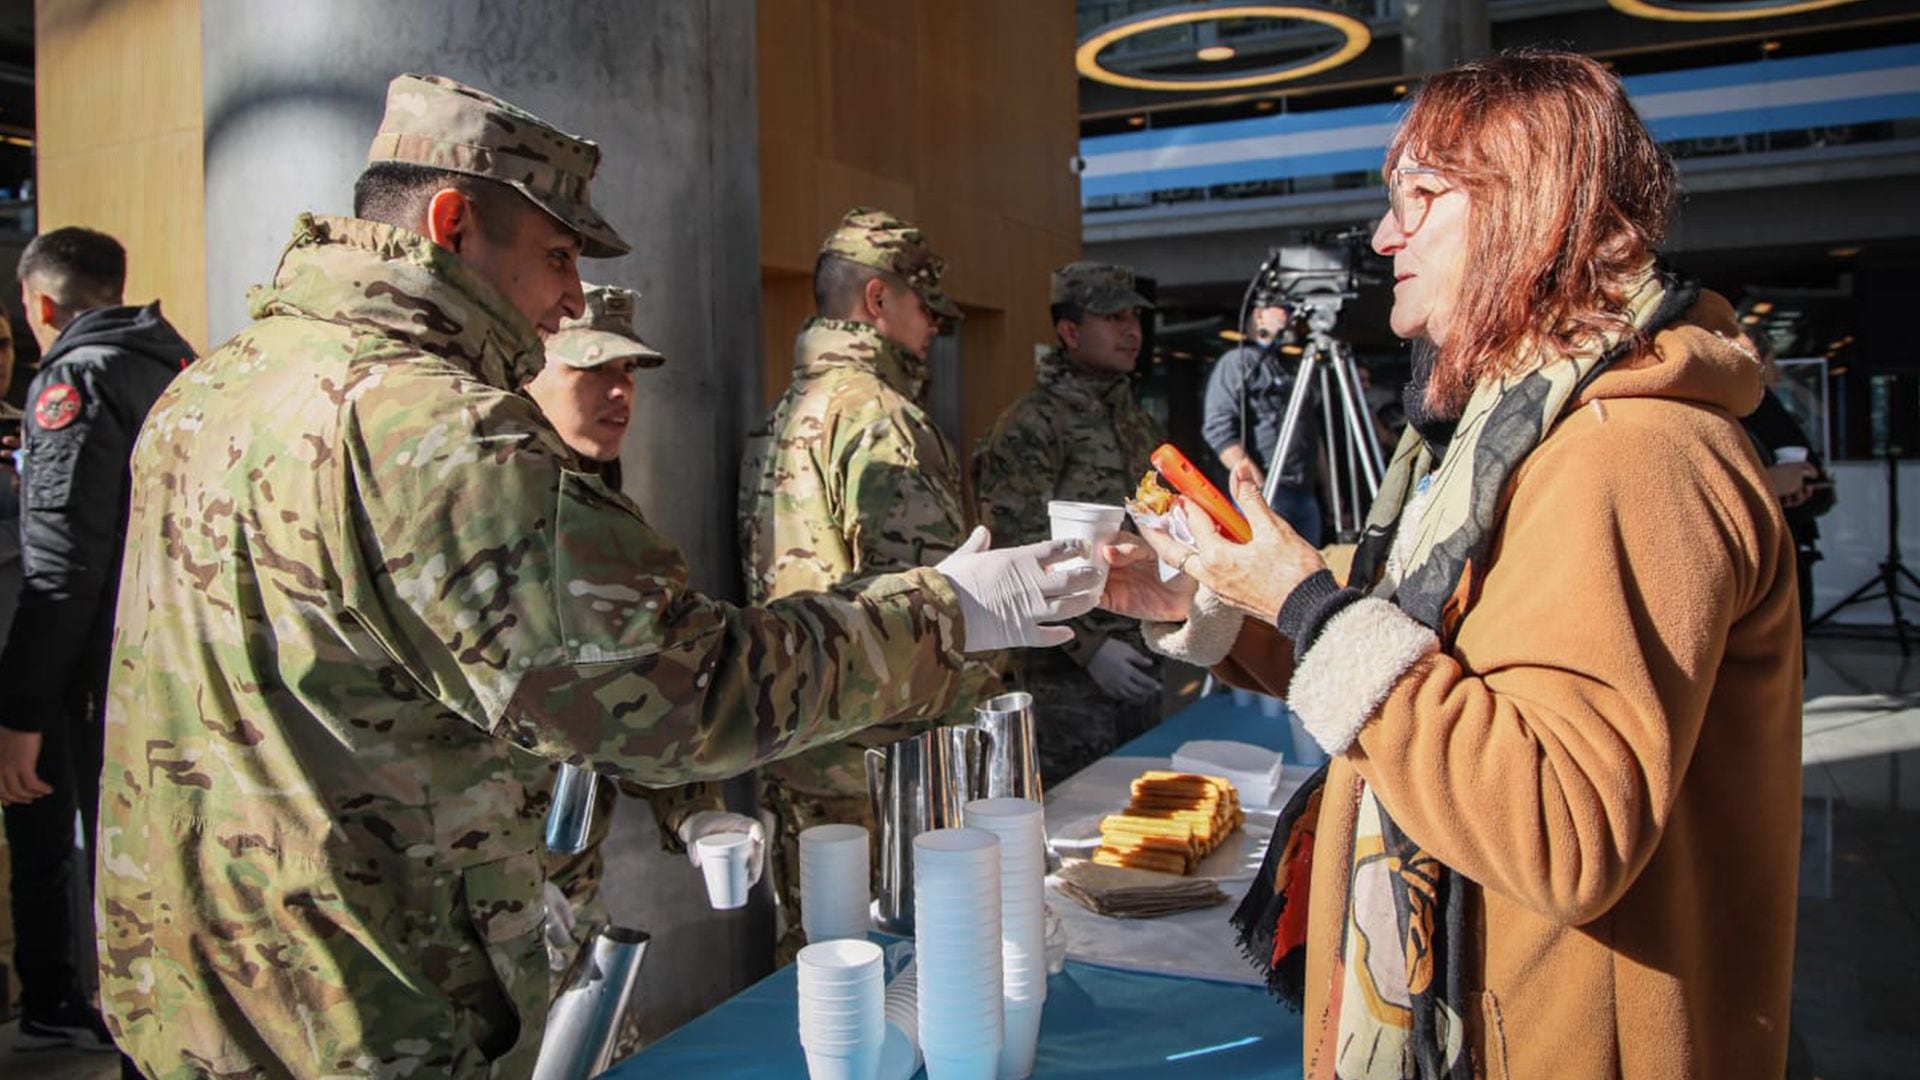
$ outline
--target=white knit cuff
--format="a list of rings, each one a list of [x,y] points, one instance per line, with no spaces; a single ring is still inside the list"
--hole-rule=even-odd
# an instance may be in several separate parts
[[[1367,598],[1354,602],[1330,618],[1295,670],[1286,700],[1316,742],[1330,755],[1345,752],[1403,674],[1428,655],[1438,651],[1439,641],[1433,631],[1386,600]]]
[[[1244,615],[1203,586],[1196,593],[1188,620],[1182,623],[1162,622],[1142,622],[1141,627],[1146,644],[1157,653],[1207,669],[1225,660],[1242,630]]]

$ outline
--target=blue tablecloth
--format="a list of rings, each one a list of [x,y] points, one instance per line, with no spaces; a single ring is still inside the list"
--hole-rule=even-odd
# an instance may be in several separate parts
[[[1221,1080],[1245,1077],[1288,1080],[1301,1076],[1301,1020],[1258,988],[1129,972],[1071,962],[1049,983],[1034,1077],[1124,1078],[1199,1075]],[[794,967],[785,967],[610,1070],[606,1076],[631,1080],[647,1077],[805,1077],[806,1065],[797,1030],[797,981]],[[1115,755],[1167,757],[1182,743],[1197,738],[1239,740],[1274,749],[1286,749],[1290,738],[1287,720],[1262,716],[1256,708],[1236,707],[1228,694],[1205,697],[1117,751]]]

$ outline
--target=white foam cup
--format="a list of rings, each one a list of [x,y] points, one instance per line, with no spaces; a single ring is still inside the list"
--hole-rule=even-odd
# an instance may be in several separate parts
[[[746,833],[728,832],[699,837],[695,842],[701,855],[701,867],[704,875],[711,907],[717,910],[737,909],[745,905],[748,897],[748,872],[753,840]]]
[[[1098,545],[1113,542],[1126,518],[1125,507],[1090,503],[1055,500],[1048,503],[1052,539],[1080,539],[1087,542],[1086,564],[1076,559],[1060,565],[1066,566],[1092,564],[1104,567],[1106,562],[1099,556]]]

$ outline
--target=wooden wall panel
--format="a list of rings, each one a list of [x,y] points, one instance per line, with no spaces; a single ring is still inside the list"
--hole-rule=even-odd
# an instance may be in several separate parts
[[[1080,254],[1079,187],[1067,164],[1077,150],[1077,91],[1072,65],[1074,19],[1071,4],[1004,0],[766,0],[758,5],[762,260],[769,399],[789,384],[791,336],[810,309],[810,290],[794,284],[790,276],[809,274],[819,242],[849,205],[880,205],[918,223],[951,265],[945,285],[971,316],[963,335],[963,452],[1032,380],[1032,345],[1052,338],[1046,314],[1047,271]]]
[[[129,257],[128,302],[162,299],[166,315],[199,350],[207,347],[200,0],[36,0],[37,187],[41,230],[77,224],[106,231],[126,245]]]

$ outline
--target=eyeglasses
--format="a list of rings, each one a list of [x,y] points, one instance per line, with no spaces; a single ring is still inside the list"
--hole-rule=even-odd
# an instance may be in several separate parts
[[[1403,183],[1405,177],[1420,175],[1437,176],[1442,174],[1441,170],[1428,167],[1404,167],[1394,169],[1390,174],[1388,186],[1389,211],[1402,235],[1410,236],[1420,230],[1430,213],[1433,201],[1448,190],[1428,191]]]

